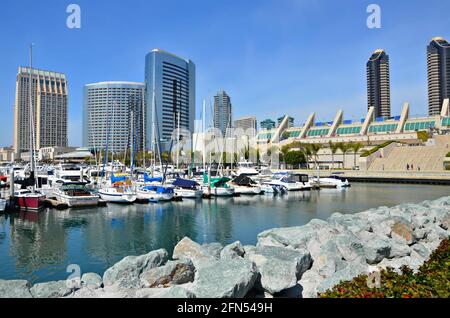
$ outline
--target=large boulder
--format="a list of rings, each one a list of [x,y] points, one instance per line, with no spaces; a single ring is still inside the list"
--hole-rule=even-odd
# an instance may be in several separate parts
[[[164,265],[168,259],[168,254],[166,250],[160,249],[141,256],[130,256],[126,257],[114,265],[105,272],[103,276],[103,282],[105,286],[117,285],[122,288],[136,288],[141,287],[140,275],[153,268]]]
[[[258,235],[258,246],[276,246],[280,247],[283,246],[293,248],[306,248],[307,243],[313,238],[317,238],[317,232],[321,229],[325,227],[329,227],[329,225],[326,221],[315,219],[311,221],[306,225],[294,227],[284,228],[279,228],[268,230],[263,232]],[[269,242],[270,244],[265,243]]]
[[[411,255],[412,249],[406,244],[392,240],[389,254],[388,258],[399,258]]]
[[[321,281],[318,285],[316,289],[318,293],[322,293],[333,288],[335,286],[341,283],[346,281],[350,281],[354,278],[360,275],[365,274],[369,271],[368,265],[358,261],[355,261],[348,264],[348,266],[341,270],[336,272],[335,274]]]
[[[207,263],[203,263],[201,267],[197,269],[194,281],[188,289],[194,293],[197,298],[243,298],[253,287],[258,276],[255,264],[244,258],[237,258],[233,259],[228,259],[214,260]]]
[[[22,280],[0,280],[0,298],[32,298],[32,294],[30,292],[30,284],[28,281]]]
[[[103,285],[102,277],[96,273],[86,273],[82,275],[81,280],[81,284],[84,288],[85,287],[92,289],[97,289],[102,287]]]
[[[223,248],[222,244],[215,242],[211,243],[206,243],[202,245],[202,247],[205,251],[206,253],[215,258],[218,259],[220,258],[220,254]]]
[[[224,247],[220,253],[220,258],[239,258],[244,257],[245,251],[243,246],[240,241],[238,241]]]
[[[376,264],[380,262],[385,258],[388,258],[391,252],[391,245],[389,241],[381,238],[374,237],[374,238],[368,241],[364,242],[364,253],[367,263],[372,264]]]
[[[328,219],[328,223],[334,228],[340,232],[350,231],[351,232],[358,232],[362,230],[370,230],[371,226],[369,221],[359,217],[355,215],[349,214],[344,215],[340,213],[335,213]]]
[[[249,260],[255,263],[258,271],[260,274],[260,283],[263,289],[272,294],[278,293],[293,287],[297,285],[297,281],[301,278],[302,274],[310,268],[312,261],[310,254],[306,249],[298,249],[294,250],[286,248],[274,247],[268,247],[259,248],[253,253],[248,256]]]
[[[51,281],[53,282],[39,283],[34,285],[30,290],[31,293],[34,298],[59,298],[64,297],[72,293],[74,290],[68,283],[67,281]]]
[[[345,267],[345,262],[343,259],[341,254],[337,248],[336,243],[332,240],[326,241],[328,242],[322,244],[317,240],[311,240],[308,244],[307,248],[311,255],[313,262],[311,270],[316,272],[322,276],[327,277],[333,275],[337,271]]]
[[[318,293],[317,289],[319,285],[324,279],[321,275],[313,270],[310,270],[305,272],[302,276],[300,281],[298,282],[299,284],[302,288],[302,298],[317,298],[317,293]]]
[[[439,224],[442,228],[446,230],[450,230],[450,213],[448,212],[446,212],[444,216],[440,219]]]
[[[333,239],[333,241],[336,245],[337,249],[344,260],[349,261],[353,261],[360,258],[364,255],[363,245],[360,239],[352,232],[347,231],[336,235]]]
[[[208,250],[197,243],[193,241],[189,238],[185,237],[176,245],[174,249],[172,258],[175,260],[179,260],[183,259],[192,261],[195,267],[201,266],[201,263],[205,261],[208,262],[215,260],[216,258],[210,254]]]
[[[409,245],[414,243],[415,242],[414,233],[414,231],[413,233],[414,228],[412,224],[404,220],[398,220],[396,221],[395,221],[391,228],[391,237],[398,240],[406,242]]]
[[[190,282],[194,281],[195,270],[194,266],[190,260],[180,260],[176,261],[169,261],[165,266],[153,268],[147,271],[140,275],[140,278],[143,286],[147,288],[152,288],[162,286],[168,287],[167,286],[184,284]]]

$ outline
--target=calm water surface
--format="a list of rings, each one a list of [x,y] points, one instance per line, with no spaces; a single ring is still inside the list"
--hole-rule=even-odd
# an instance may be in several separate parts
[[[39,214],[31,213],[8,216],[0,216],[0,279],[26,279],[34,283],[67,278],[66,268],[70,264],[78,264],[83,272],[96,272],[101,275],[111,265],[128,255],[140,255],[159,248],[166,248],[170,253],[178,241],[186,235],[200,243],[217,241],[226,244],[238,240],[245,244],[255,244],[257,234],[270,228],[303,225],[314,218],[327,219],[333,212],[354,213],[383,205],[388,206],[411,202],[418,202],[450,195],[450,187],[441,186],[372,184],[354,184],[352,188],[344,190],[328,190],[294,193],[281,197],[264,196],[225,198],[199,201],[188,200],[159,204],[124,206],[111,204],[106,208],[62,211],[49,210]]]

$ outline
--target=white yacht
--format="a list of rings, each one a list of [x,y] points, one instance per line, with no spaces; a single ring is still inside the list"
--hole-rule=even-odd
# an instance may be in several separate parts
[[[274,174],[274,175],[271,180],[261,182],[263,183],[261,184],[271,186],[278,190],[279,191],[283,192],[284,190],[287,191],[300,191],[305,189],[305,186],[300,182],[295,181],[289,174],[285,174],[284,173],[280,174]]]
[[[135,202],[137,198],[136,193],[129,188],[130,187],[116,186],[113,186],[109,187],[104,187],[106,188],[99,189],[98,193],[101,199],[108,202],[115,203],[130,203],[130,204]]]
[[[75,207],[98,206],[99,196],[93,194],[86,189],[86,183],[78,182],[73,182],[71,183],[64,183],[58,188],[54,190],[53,194],[59,202],[65,203],[70,207]]]
[[[197,182],[192,180],[177,178],[172,184],[174,187],[175,196],[177,197],[186,198],[190,198],[194,199],[201,198],[203,194],[203,191]]]
[[[257,175],[260,173],[256,170],[256,166],[251,162],[244,161],[246,162],[239,162],[237,165],[237,174],[238,176],[242,175],[253,176]]]
[[[332,175],[334,176],[324,177],[313,177],[311,178],[311,182],[316,184],[323,188],[343,188],[350,187],[350,184],[348,180],[344,178],[338,176]]]
[[[248,176],[244,174],[245,175],[240,175],[228,183],[235,191],[235,193],[239,194],[248,195],[254,195],[261,194],[262,190],[260,186]]]
[[[174,193],[174,188],[160,185],[147,185],[145,186],[141,186],[136,189],[136,195],[138,200],[149,200],[150,202],[154,202],[169,201],[173,199],[175,194]]]

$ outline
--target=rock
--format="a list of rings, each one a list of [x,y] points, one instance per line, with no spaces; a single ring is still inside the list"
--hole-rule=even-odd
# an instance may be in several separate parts
[[[371,228],[370,223],[366,220],[359,217],[351,214],[343,215],[339,213],[334,213],[328,220],[328,224],[340,232],[350,231],[351,232],[358,232],[362,230],[370,230]]]
[[[103,285],[102,277],[96,273],[86,273],[82,275],[81,279],[81,283],[83,287],[85,287],[93,289],[97,289],[102,287]]]
[[[417,216],[413,216],[412,221],[414,229],[421,229],[433,224],[435,222],[434,218],[430,217],[431,216],[418,215]]]
[[[215,260],[215,257],[211,256],[207,250],[197,243],[193,241],[189,238],[185,237],[176,245],[174,249],[172,258],[175,260],[184,259],[191,260],[196,268],[201,265],[201,263],[205,261],[208,262]]]
[[[450,231],[447,231],[440,226],[439,227],[436,223],[434,225],[427,228],[426,229],[426,237],[425,242],[440,242],[450,236]]]
[[[440,221],[439,224],[442,228],[446,230],[450,230],[450,214],[448,211]]]
[[[362,263],[357,261],[351,263],[345,268],[337,272],[332,276],[325,279],[318,284],[317,288],[317,292],[322,293],[326,291],[331,289],[342,282],[349,281],[358,276],[367,273],[369,269],[368,268],[367,264]]]
[[[409,245],[413,243],[414,243],[413,227],[412,224],[404,221],[396,221],[393,225],[391,229],[391,236],[396,239],[403,240]]]
[[[153,268],[164,265],[168,259],[167,250],[161,249],[141,256],[130,256],[126,257],[114,265],[105,272],[103,276],[103,282],[105,286],[117,285],[123,288],[137,288],[141,286],[141,283],[139,278],[141,274]]]
[[[377,264],[385,258],[389,257],[391,250],[391,246],[389,241],[382,239],[378,238],[374,238],[374,239],[364,242],[364,253],[366,260],[368,264]]]
[[[152,288],[160,286],[164,286],[179,285],[194,281],[195,270],[194,266],[190,260],[181,260],[177,261],[169,261],[165,266],[153,268],[141,274],[140,278],[143,286],[147,288]]]
[[[415,241],[419,241],[424,239],[425,237],[426,239],[427,231],[425,229],[421,228],[419,229],[415,229],[413,233],[415,240]]]
[[[302,297],[303,289],[301,285],[300,284],[296,284],[295,286],[288,289],[282,291],[273,295],[269,294],[270,295],[274,298],[300,298]],[[265,297],[268,298],[270,297]]]
[[[250,254],[254,253],[257,249],[256,246],[250,245],[246,245],[243,247],[244,251],[244,257],[247,258],[249,254]]]
[[[30,284],[28,281],[22,280],[0,280],[0,298],[31,298],[33,297],[31,293],[30,292]]]
[[[424,259],[425,260],[429,259],[431,252],[424,244],[418,243],[413,245],[412,244],[411,248],[413,251],[420,255],[420,257]],[[411,253],[410,254],[411,256]]]
[[[245,251],[241,243],[241,242],[238,241],[224,247],[220,253],[220,258],[239,258],[244,257]]]
[[[312,270],[309,270],[304,273],[301,279],[298,283],[302,288],[302,298],[317,298],[317,288],[320,283],[324,280],[324,278],[316,272]]]
[[[335,236],[334,241],[338,250],[342,256],[346,261],[352,261],[363,256],[364,254],[363,245],[360,239],[355,235],[351,232],[347,231],[345,233],[341,233]]]
[[[403,257],[408,256],[410,255],[412,250],[411,249],[407,244],[403,244],[395,241],[393,239],[393,243],[392,241],[390,251],[388,257],[391,258],[399,258]]]
[[[206,243],[202,245],[202,248],[211,256],[217,259],[221,258],[220,257],[220,253],[223,248],[222,244],[218,243]]]
[[[308,251],[310,252],[313,262],[311,270],[312,270],[320,274],[321,276],[326,277],[330,276],[339,270],[345,267],[345,263],[342,259],[342,255],[338,250],[334,241],[328,241],[324,244],[322,244],[317,240],[313,240],[308,243]]]
[[[277,247],[269,247],[259,248],[254,253],[249,256],[249,260],[255,263],[258,271],[260,274],[260,283],[263,289],[272,294],[278,293],[284,290],[294,287],[304,272],[310,268],[312,261],[310,254],[306,249],[299,249],[295,250]]]
[[[266,242],[270,242],[272,246],[275,245],[281,247],[281,246],[289,247],[294,249],[299,248],[306,248],[307,243],[313,238],[316,238],[318,230],[325,227],[329,227],[329,225],[326,221],[314,219],[307,224],[308,225],[286,228],[279,228],[268,230],[263,232],[258,235],[258,242],[257,246],[270,245]]]
[[[203,266],[197,269],[194,282],[190,288],[187,288],[191,291],[199,298],[243,298],[253,287],[258,275],[255,265],[247,259],[241,258],[236,258],[234,259],[222,259],[218,261],[215,260],[208,263],[203,263]]]
[[[75,290],[68,286],[68,282],[64,280],[65,281],[55,281],[43,283],[39,283],[30,288],[31,295],[35,298],[59,298],[64,297],[72,293]]]
[[[385,259],[381,262],[378,265],[378,267],[383,269],[387,269],[388,267],[392,269],[396,272],[400,274],[401,274],[401,267],[406,266],[416,272],[423,263],[423,259],[419,257],[413,257],[414,253],[418,254],[413,251],[411,254],[413,256],[406,256],[401,258],[389,259]]]
[[[180,299],[195,298],[195,295],[190,291],[182,287],[178,286],[173,286],[168,288],[153,288],[141,289],[137,291],[134,297],[137,298],[175,298]]]

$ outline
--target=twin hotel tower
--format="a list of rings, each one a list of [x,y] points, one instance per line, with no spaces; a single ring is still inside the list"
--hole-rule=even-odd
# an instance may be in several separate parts
[[[105,146],[108,138],[110,150],[117,152],[124,151],[129,144],[131,126],[136,134],[137,147],[141,149],[144,144],[151,149],[154,140],[152,122],[157,127],[163,149],[165,142],[169,143],[173,131],[178,127],[194,132],[195,106],[195,66],[193,62],[156,48],[146,56],[145,71],[145,82],[104,82],[84,85],[83,132],[83,147],[100,148]],[[68,115],[68,82],[65,74],[55,72],[32,69],[32,102],[35,120],[34,131],[36,149],[51,147],[68,147],[67,129]],[[429,117],[441,114],[444,100],[450,97],[450,45],[444,38],[432,38],[427,48]],[[367,63],[367,82],[368,108],[373,110],[373,119],[391,119],[389,61],[389,55],[383,50],[375,50]],[[29,126],[30,111],[29,90],[30,71],[28,67],[19,67],[17,76],[14,121],[14,148],[15,158],[22,158],[29,150]],[[214,114],[214,121],[222,131],[231,117],[231,110]],[[220,92],[215,99],[215,104],[223,103],[224,92]],[[221,113],[227,113],[220,118]]]

